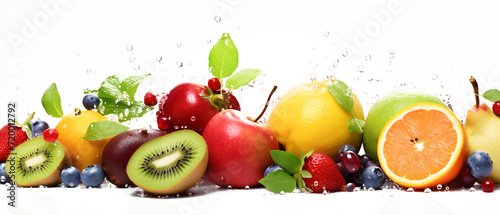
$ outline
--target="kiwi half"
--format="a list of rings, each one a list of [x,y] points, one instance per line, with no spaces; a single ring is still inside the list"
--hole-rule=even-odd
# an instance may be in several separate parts
[[[208,152],[206,144],[201,135],[191,130],[180,130],[152,140],[146,143],[136,150],[130,159],[127,165],[127,173],[130,179],[138,186],[151,193],[159,195],[169,195],[183,192],[195,185],[198,180],[202,177],[206,169],[208,161]]]
[[[61,182],[60,174],[62,169],[67,166],[71,165],[71,159],[62,144],[56,141],[52,142],[46,142],[42,137],[38,137],[23,143],[15,148],[10,154],[6,163],[6,170],[10,170],[14,169],[13,173],[8,175],[13,175],[12,180],[18,185],[23,187],[44,185],[45,186],[51,186],[60,184]]]

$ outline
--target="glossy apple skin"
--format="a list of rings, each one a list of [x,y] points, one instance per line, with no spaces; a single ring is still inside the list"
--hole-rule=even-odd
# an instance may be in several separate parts
[[[193,83],[182,83],[173,88],[171,91],[160,100],[159,109],[157,113],[157,118],[158,128],[170,132],[183,129],[190,129],[200,134],[202,134],[205,127],[212,117],[219,112],[218,110],[211,105],[209,101],[201,96],[209,94],[205,86]],[[229,104],[227,108],[230,108],[240,110],[240,105],[236,98],[230,93],[227,99]]]
[[[102,164],[107,180],[119,187],[131,186],[135,186],[126,173],[126,169],[128,162],[135,151],[146,142],[157,138],[167,134],[167,132],[156,129],[133,129],[135,130],[130,130],[117,135],[111,139],[105,147],[103,151]]]
[[[209,154],[209,159],[207,169],[205,173],[205,178],[222,187],[232,186],[234,188],[243,188],[247,186],[251,187],[259,184],[258,181],[263,178],[264,174],[266,168],[274,163],[270,155],[270,150],[278,150],[279,146],[277,136],[263,125],[251,121],[239,111],[227,109],[220,112],[212,118],[206,127],[202,135],[206,142]]]

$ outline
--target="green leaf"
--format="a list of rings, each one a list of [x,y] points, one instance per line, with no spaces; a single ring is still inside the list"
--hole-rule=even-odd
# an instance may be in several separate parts
[[[44,93],[42,97],[42,104],[44,108],[48,115],[53,116],[51,117],[61,118],[63,117],[63,113],[61,103],[61,99],[57,87],[55,83],[52,83],[47,89]]]
[[[120,91],[120,86],[121,84],[117,76],[115,75],[107,78],[102,82],[101,86],[98,91],[98,95],[100,99],[106,98],[114,100],[121,100],[123,99],[123,95],[121,89]]]
[[[365,125],[365,121],[357,119],[353,117],[348,123],[348,127],[350,132],[356,132],[361,133],[363,132],[363,128]]]
[[[500,101],[500,91],[497,89],[489,89],[491,90],[486,91],[483,95],[484,98],[492,102],[495,102]]]
[[[152,75],[150,73],[142,76],[130,76],[124,79],[122,83],[121,84],[121,91],[123,92],[125,92],[129,95],[130,99],[130,100],[134,100],[135,95],[138,87],[142,81],[143,81],[148,77]]]
[[[301,160],[294,154],[289,152],[278,150],[271,150],[270,152],[271,156],[275,163],[279,165],[284,170],[291,175],[293,175],[300,172],[301,170]]]
[[[304,156],[302,150],[301,153],[301,159],[300,157],[301,163],[301,169],[305,163],[305,159],[311,155],[312,155],[314,150],[312,150],[310,151]]]
[[[220,80],[227,77],[231,76],[236,69],[238,65],[238,53],[237,49],[228,33],[224,33],[218,42],[213,47],[210,52],[209,57],[209,64],[210,72],[216,77]]]
[[[129,127],[123,125],[115,121],[106,120],[102,120],[100,121],[94,122],[90,124],[85,135],[81,138],[83,139],[92,140],[97,140],[102,139],[116,135],[126,131],[129,130]]]
[[[354,106],[353,95],[351,89],[343,82],[339,80],[336,80],[335,82],[327,86],[327,88],[332,96],[336,99],[336,100],[344,109],[345,110],[350,113],[353,114],[353,104]]]
[[[272,172],[268,175],[260,180],[258,181],[263,185],[269,190],[274,193],[279,193],[282,191],[289,193],[293,191],[296,187],[296,180],[290,175],[286,172],[282,170],[278,170]]]
[[[312,178],[312,174],[308,171],[306,170],[302,170],[301,173],[302,178]]]
[[[237,89],[242,86],[246,85],[257,77],[261,74],[261,70],[254,69],[250,68],[248,68],[240,71],[234,74],[227,79],[226,83],[226,87],[230,89]]]
[[[99,107],[98,112],[104,115],[115,114],[118,118],[118,122],[123,122],[128,121],[133,118],[137,118],[141,117],[149,111],[153,110],[155,107],[150,107],[145,105],[142,101],[136,101],[130,102],[122,100],[117,101],[115,100],[105,98],[101,98],[102,102]]]

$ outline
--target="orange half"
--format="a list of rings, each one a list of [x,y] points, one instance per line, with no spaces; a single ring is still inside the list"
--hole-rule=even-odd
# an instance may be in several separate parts
[[[382,168],[388,177],[396,183],[402,186],[418,189],[430,188],[434,188],[439,184],[444,185],[450,182],[457,176],[465,162],[467,155],[466,139],[464,130],[461,123],[451,110],[444,106],[433,103],[422,102],[411,105],[402,110],[393,116],[385,126],[382,131],[377,145],[378,157]]]

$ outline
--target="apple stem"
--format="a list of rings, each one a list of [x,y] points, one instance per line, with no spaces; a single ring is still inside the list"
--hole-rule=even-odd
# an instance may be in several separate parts
[[[479,107],[480,104],[479,99],[479,95],[478,84],[476,80],[472,75],[469,80],[471,83],[473,87],[474,91],[476,104],[476,108]]]
[[[258,117],[254,120],[254,122],[258,122],[258,120],[262,117],[266,110],[269,104],[269,102],[272,96],[276,90],[277,88],[277,86],[275,85],[270,93],[268,97],[265,105],[262,111]]]

